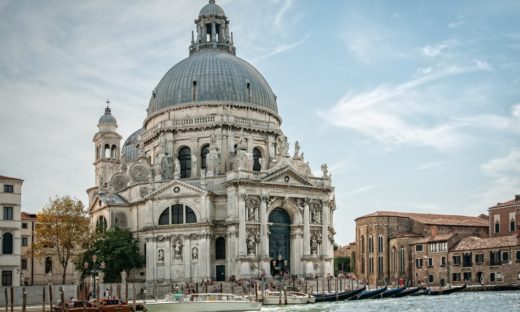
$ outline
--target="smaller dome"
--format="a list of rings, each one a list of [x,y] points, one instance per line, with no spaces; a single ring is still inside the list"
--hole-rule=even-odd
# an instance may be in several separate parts
[[[138,151],[137,147],[138,141],[138,136],[145,130],[142,128],[136,131],[129,136],[125,142],[122,148],[122,157],[124,157],[126,162],[132,162],[137,160],[138,158]]]
[[[111,109],[107,106],[105,109],[105,114],[101,116],[99,120],[99,124],[113,124],[117,125],[117,122],[114,116],[112,115],[111,114]]]
[[[215,0],[210,0],[209,3],[202,8],[199,14],[199,17],[208,16],[215,16],[224,17],[225,15],[224,11],[219,5],[215,4]]]

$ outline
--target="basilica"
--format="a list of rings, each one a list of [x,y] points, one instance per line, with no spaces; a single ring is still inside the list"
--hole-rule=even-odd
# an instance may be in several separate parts
[[[189,56],[169,69],[153,90],[142,126],[129,136],[121,147],[122,136],[117,132],[118,124],[108,105],[99,121],[93,140],[95,149],[95,186],[88,189],[90,218],[93,226],[103,229],[113,227],[129,229],[137,237],[146,260],[146,267],[131,273],[131,279],[157,283],[175,281],[227,280],[232,276],[243,278],[274,275],[282,273],[325,276],[333,271],[333,244],[334,240],[333,213],[336,208],[331,177],[326,164],[321,164],[321,174],[313,173],[298,142],[294,141],[291,151],[289,141],[281,129],[282,118],[278,113],[277,98],[266,80],[252,65],[237,56],[229,21],[223,9],[212,0],[200,10],[195,22],[196,32],[192,33]]]

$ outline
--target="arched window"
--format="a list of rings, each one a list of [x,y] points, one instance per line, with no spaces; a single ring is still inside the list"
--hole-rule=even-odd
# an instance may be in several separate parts
[[[109,159],[110,157],[110,153],[111,151],[110,146],[109,144],[105,144],[104,149],[104,157],[105,159]]]
[[[96,231],[101,232],[105,232],[107,228],[107,221],[105,217],[104,216],[100,216],[96,222]]]
[[[397,251],[395,247],[392,247],[391,259],[392,263],[391,265],[392,269],[392,273],[398,272],[397,271],[397,262],[398,264],[397,257]]]
[[[513,217],[510,221],[510,232],[516,231],[515,230],[515,220]]]
[[[183,209],[183,205],[177,204],[178,205],[174,205],[171,207],[172,211],[172,224],[183,224],[184,222],[184,218],[183,217],[184,213]]]
[[[45,262],[45,272],[46,274],[50,272],[52,272],[52,258],[50,257],[46,257]]]
[[[206,169],[207,167],[207,155],[209,152],[209,145],[205,145],[202,147],[201,154],[201,169]]]
[[[384,239],[382,235],[379,235],[378,238],[378,252],[381,253],[383,252],[383,249]]]
[[[160,216],[159,215],[158,225],[182,224],[193,223],[197,223],[197,218],[195,213],[192,208],[188,206],[180,204],[176,204],[164,209]]]
[[[401,247],[399,253],[399,273],[404,273],[405,265],[405,252],[404,248]]]
[[[500,225],[499,221],[496,221],[495,224],[495,233],[499,233],[500,231]]]
[[[220,237],[216,239],[215,244],[215,257],[217,260],[222,259],[226,259],[226,243],[224,238],[222,237]]]
[[[368,251],[369,253],[373,253],[373,238],[371,234],[368,239]]]
[[[167,208],[161,214],[159,218],[158,225],[166,225],[170,224],[170,220],[169,216],[170,214],[170,210],[171,209]]]
[[[186,223],[196,223],[197,221],[196,216],[194,212],[190,207],[186,206],[186,212],[185,210],[186,218]]]
[[[112,159],[116,159],[117,157],[117,147],[116,145],[112,145],[111,150],[111,157]]]
[[[13,254],[13,235],[10,233],[4,233],[2,237],[2,253],[5,254]]]
[[[189,178],[191,175],[191,151],[189,147],[183,147],[179,152],[180,172],[180,177],[183,178]]]
[[[365,274],[365,259],[363,256],[361,259],[361,273],[364,274]]]
[[[361,252],[362,254],[365,253],[365,241],[364,236],[361,236]]]
[[[253,171],[259,171],[262,169],[261,166],[260,160],[262,157],[260,150],[258,148],[254,148],[253,151]]]

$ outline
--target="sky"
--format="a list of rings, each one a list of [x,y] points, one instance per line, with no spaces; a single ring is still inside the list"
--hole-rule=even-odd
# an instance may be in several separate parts
[[[479,215],[498,202],[510,200],[520,192],[520,7],[520,1],[500,1],[470,0],[448,1],[246,0],[217,0],[228,16],[238,56],[253,64],[264,76],[277,96],[279,113],[283,120],[282,128],[293,148],[296,139],[315,173],[320,174],[320,164],[328,163],[336,193],[337,208],[334,213],[335,239],[340,246],[355,240],[355,218],[380,210],[393,211]],[[108,99],[119,126],[118,131],[125,139],[142,125],[152,90],[170,67],[187,57],[195,18],[207,0],[59,1],[0,0],[0,174],[23,179],[22,211],[37,212],[54,196],[72,195],[87,204],[86,189],[94,185],[94,147],[92,140]]]

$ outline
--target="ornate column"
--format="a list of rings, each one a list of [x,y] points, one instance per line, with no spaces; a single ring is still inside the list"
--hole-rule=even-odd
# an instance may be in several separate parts
[[[263,257],[268,257],[269,253],[268,234],[267,236],[268,231],[267,226],[267,202],[270,196],[266,193],[262,193],[261,196],[260,207],[259,212],[261,225],[260,228],[260,255]]]
[[[329,238],[328,234],[329,218],[329,212],[328,203],[324,202],[322,206],[322,238],[321,251],[321,255],[325,256],[329,256],[328,253]]]
[[[303,255],[306,256],[310,256],[310,213],[309,209],[310,199],[306,198],[304,200],[304,213],[303,217],[304,219],[303,226],[304,224],[303,231]]]
[[[246,243],[246,238],[245,209],[245,201],[247,197],[247,196],[244,191],[240,191],[239,194],[238,217],[239,225],[239,229],[238,227],[239,232],[238,243],[239,243],[238,250],[239,256],[246,256],[247,254],[245,241]]]

